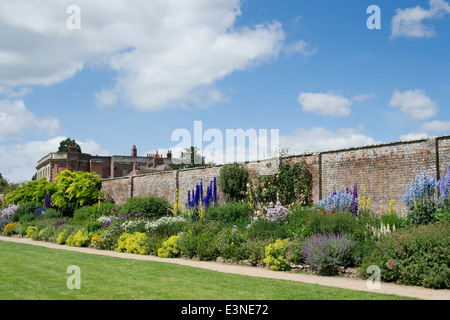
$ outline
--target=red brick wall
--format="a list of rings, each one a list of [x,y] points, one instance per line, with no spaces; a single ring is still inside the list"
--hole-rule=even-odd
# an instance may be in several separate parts
[[[391,189],[392,197],[395,201],[398,213],[404,214],[406,209],[403,203],[403,195],[406,190],[406,186],[425,170],[442,175],[446,172],[450,162],[450,136],[439,137],[405,142],[399,142],[345,149],[291,156],[287,159],[295,162],[304,157],[311,172],[313,181],[312,190],[314,201],[326,198],[331,191],[352,188],[356,184],[361,195],[366,184],[366,196],[371,198],[371,209],[376,212],[383,213],[387,212]],[[127,180],[115,179],[103,180],[103,191],[115,198],[123,200],[131,193],[123,194],[133,186],[134,196],[144,196],[152,194],[167,197],[171,202],[175,197],[175,191],[178,187],[182,205],[186,203],[188,190],[193,190],[201,178],[205,186],[215,177],[219,178],[220,166],[216,167],[188,169],[164,173],[157,173],[134,177]],[[268,171],[267,161],[251,162],[245,164],[249,170],[250,175],[258,175]],[[123,186],[126,181],[130,184],[128,189]]]

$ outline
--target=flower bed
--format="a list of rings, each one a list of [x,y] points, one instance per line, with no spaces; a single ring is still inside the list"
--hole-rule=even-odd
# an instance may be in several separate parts
[[[219,205],[213,200],[217,198],[214,180],[208,185],[206,198],[202,196],[202,184],[193,190],[185,208],[177,201],[172,208],[167,208],[167,201],[152,198],[129,201],[125,206],[102,203],[79,210],[73,219],[63,217],[53,208],[37,208],[32,204],[22,206],[19,217],[16,213],[21,206],[9,206],[1,211],[0,227],[3,234],[27,236],[39,241],[51,241],[62,245],[88,246],[101,250],[113,250],[138,254],[149,254],[162,257],[184,257],[201,260],[238,263],[284,271],[342,275],[346,277],[367,277],[366,268],[374,264],[380,267],[382,280],[438,288],[450,288],[449,256],[448,248],[450,241],[448,218],[449,207],[447,184],[448,175],[434,184],[435,191],[429,191],[433,180],[424,176],[415,180],[405,195],[405,200],[410,210],[406,218],[397,217],[391,200],[387,206],[386,215],[378,216],[370,212],[370,199],[364,194],[358,196],[356,186],[350,191],[331,193],[329,198],[314,205],[304,205],[304,201],[286,206],[279,202],[255,203],[252,197],[234,203],[230,202]],[[419,255],[428,257],[419,260]]]

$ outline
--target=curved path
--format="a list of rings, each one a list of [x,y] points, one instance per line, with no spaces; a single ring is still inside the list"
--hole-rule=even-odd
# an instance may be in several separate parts
[[[301,282],[361,291],[367,291],[430,300],[450,300],[450,290],[437,290],[414,286],[408,286],[382,282],[379,289],[369,289],[366,280],[356,279],[352,279],[341,277],[328,277],[297,273],[272,271],[268,269],[247,266],[226,264],[222,263],[198,261],[178,258],[161,258],[153,256],[132,254],[89,248],[70,247],[66,245],[60,245],[53,243],[38,241],[26,238],[17,238],[0,236],[0,241],[5,241],[21,243],[40,246],[55,249],[65,250],[129,259],[142,260],[171,263],[222,272],[257,277],[269,278]]]

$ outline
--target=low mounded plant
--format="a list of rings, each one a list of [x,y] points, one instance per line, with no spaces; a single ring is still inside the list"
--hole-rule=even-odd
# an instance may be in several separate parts
[[[158,257],[165,258],[173,258],[177,257],[180,253],[180,251],[178,247],[178,241],[180,237],[179,235],[175,236],[172,236],[167,240],[163,242],[161,248],[158,249]]]
[[[9,236],[15,233],[18,233],[18,228],[22,225],[18,222],[12,222],[8,224],[7,224],[4,229],[3,232],[7,235]]]
[[[125,215],[137,213],[141,212],[143,217],[149,219],[157,219],[167,215],[171,214],[172,207],[168,200],[162,197],[150,196],[151,197],[140,198],[138,197],[126,199],[128,200],[121,206],[122,212]]]
[[[225,224],[233,224],[241,220],[248,219],[252,213],[250,208],[247,203],[243,202],[229,202],[224,204],[216,206],[212,206],[207,209],[205,217],[209,221],[213,220],[218,221]]]
[[[275,243],[269,244],[265,249],[265,259],[262,261],[269,266],[271,270],[280,271],[285,271],[290,269],[290,265],[289,260],[285,257],[289,249],[289,240],[287,239],[282,240],[278,238]]]
[[[344,267],[354,265],[354,254],[355,242],[352,235],[347,235],[343,233],[338,234],[317,234],[306,238],[303,247],[303,257],[305,263],[326,273],[334,271],[334,268],[342,266]]]
[[[361,274],[369,265],[377,265],[381,271],[381,278],[386,281],[409,285],[414,285],[437,289],[445,288],[450,289],[450,223],[445,221],[435,223],[407,228],[390,233],[376,242],[374,250],[364,258],[361,267]]]
[[[124,252],[144,255],[148,254],[149,238],[145,233],[136,232],[135,234],[123,233],[118,239],[116,251],[120,252]]]
[[[90,242],[90,238],[88,233],[86,229],[81,229],[77,231],[77,232],[70,235],[69,236],[66,241],[66,244],[70,246],[83,247],[84,247],[88,246]]]

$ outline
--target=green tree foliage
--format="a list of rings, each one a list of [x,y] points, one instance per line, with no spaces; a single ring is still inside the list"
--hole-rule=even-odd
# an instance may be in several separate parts
[[[96,173],[90,172],[71,172],[66,170],[57,175],[55,182],[55,192],[52,196],[52,205],[56,206],[66,215],[71,215],[75,209],[84,206],[88,206],[97,203],[99,199],[102,199],[101,188],[101,179]]]
[[[19,185],[20,184],[10,182],[5,178],[3,177],[1,173],[0,174],[0,193],[6,193],[17,188]]]
[[[81,153],[81,147],[77,144],[75,140],[70,138],[68,138],[66,139],[61,141],[58,150],[58,152],[68,152],[68,149],[71,144],[72,144],[76,145],[77,149],[78,152]]]
[[[199,150],[198,147],[193,146],[189,148],[185,148],[182,152],[181,151],[180,158],[175,158],[174,157],[173,162],[170,166],[175,170],[180,169],[187,167],[191,168],[204,166],[211,165],[211,163],[206,164],[205,161],[205,157],[204,157],[199,154]]]
[[[291,162],[281,156],[279,159],[279,169],[276,175],[272,176],[265,176],[259,177],[259,183],[256,189],[257,200],[262,203],[276,202],[279,201],[283,204],[288,205],[297,202],[303,205],[312,205],[312,174],[308,169],[304,159],[298,162]]]
[[[45,197],[47,193],[51,195],[55,192],[55,186],[53,183],[49,183],[45,178],[28,182],[24,183],[19,187],[7,193],[5,197],[5,204],[21,204],[27,202],[38,202],[44,204]]]
[[[225,195],[227,201],[238,201],[246,198],[246,190],[247,184],[249,180],[249,174],[247,168],[236,163],[231,164],[226,164],[222,167],[220,171],[219,186],[221,190]]]

